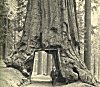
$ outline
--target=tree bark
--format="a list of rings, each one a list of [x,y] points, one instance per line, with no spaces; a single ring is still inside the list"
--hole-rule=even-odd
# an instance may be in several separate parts
[[[84,44],[85,42],[84,49],[84,61],[86,65],[89,70],[91,69],[91,0],[85,0],[85,29],[86,31],[84,37]]]

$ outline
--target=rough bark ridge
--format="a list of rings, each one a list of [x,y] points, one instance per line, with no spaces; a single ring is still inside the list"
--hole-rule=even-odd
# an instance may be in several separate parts
[[[66,82],[71,82],[75,81],[80,80],[83,82],[90,83],[88,84],[93,84],[96,82],[94,78],[88,70],[85,65],[82,61],[79,54],[79,44],[78,29],[76,21],[75,8],[74,9],[75,4],[75,0],[29,0],[28,2],[27,11],[27,15],[23,33],[21,40],[16,52],[14,52],[8,60],[9,61],[6,61],[7,66],[11,66],[16,68],[20,70],[24,75],[28,76],[32,73],[32,68],[34,57],[34,48],[43,48],[41,49],[47,48],[60,49],[60,69],[63,77],[66,78]],[[45,52],[52,53],[55,58],[56,52],[47,51]],[[27,75],[24,71],[25,68],[27,72]],[[28,74],[29,72],[29,75]]]

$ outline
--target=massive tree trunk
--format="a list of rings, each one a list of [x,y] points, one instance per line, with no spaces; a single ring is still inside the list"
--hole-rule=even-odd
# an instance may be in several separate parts
[[[66,81],[69,82],[80,80],[87,83],[92,84],[96,83],[93,77],[88,70],[85,65],[83,61],[81,60],[79,52],[79,42],[77,21],[76,18],[75,0],[29,0],[28,2],[27,11],[27,15],[22,37],[19,45],[17,49],[17,52],[14,52],[11,57],[10,61],[9,61],[5,63],[9,66],[12,66],[18,69],[24,74],[23,69],[26,69],[31,75],[32,71],[32,65],[34,61],[34,49],[38,49],[36,48],[43,49],[54,49],[58,50],[59,48],[59,51],[45,51],[48,53],[52,54],[54,58],[56,67],[58,70],[59,68],[61,72],[63,77],[66,78]],[[58,57],[60,57],[60,62],[58,61]],[[56,52],[60,52],[59,54]]]

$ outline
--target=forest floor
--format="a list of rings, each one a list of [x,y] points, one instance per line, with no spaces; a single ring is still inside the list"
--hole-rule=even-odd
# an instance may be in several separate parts
[[[4,61],[0,60],[0,87],[19,87],[18,85],[22,80],[23,77],[24,79],[24,76],[17,70],[13,68],[10,68],[6,67],[6,65],[2,62]],[[30,84],[26,84],[22,86],[19,86],[22,87],[53,87],[50,81],[39,81],[35,80],[37,81],[32,81],[32,83]],[[57,84],[55,87],[94,87],[90,85],[85,83],[79,82],[76,82],[66,85]],[[95,87],[100,87],[99,85]]]

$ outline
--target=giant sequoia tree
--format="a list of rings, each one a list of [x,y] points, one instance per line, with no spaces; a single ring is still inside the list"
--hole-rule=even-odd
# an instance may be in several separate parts
[[[18,69],[25,75],[26,73],[23,72],[23,68],[24,70],[25,68],[30,75],[32,72],[32,67],[34,60],[34,53],[36,49],[43,49],[41,50],[48,49],[55,49],[51,51],[46,50],[46,52],[52,54],[54,58],[57,71],[58,69],[60,73],[59,75],[63,74],[62,75],[66,80],[66,82],[71,82],[79,80],[90,84],[94,84],[95,82],[95,80],[91,74],[86,67],[83,61],[81,60],[80,55],[79,36],[78,26],[77,22],[76,7],[75,0],[29,0],[28,3],[27,10],[27,14],[25,23],[22,37],[18,46],[16,49],[16,50],[6,62],[7,66],[10,66],[14,67]],[[60,63],[58,60],[57,62],[59,56],[60,58]]]

